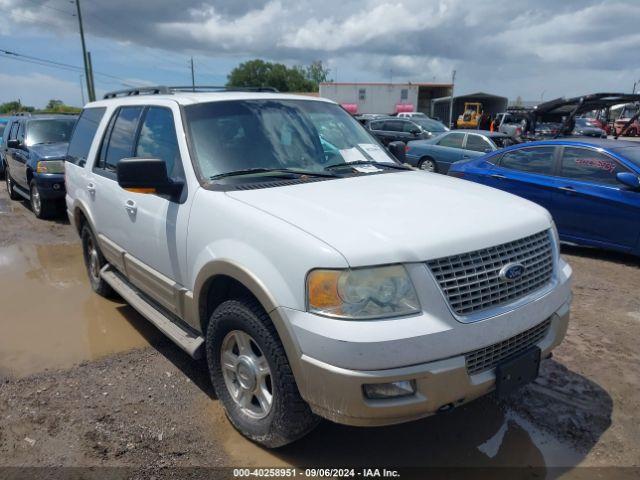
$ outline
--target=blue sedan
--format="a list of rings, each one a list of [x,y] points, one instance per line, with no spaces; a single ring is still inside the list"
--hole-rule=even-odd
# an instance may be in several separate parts
[[[406,161],[410,164],[426,171],[442,173],[447,173],[451,164],[458,161],[483,156],[488,152],[492,152],[515,142],[510,137],[503,133],[480,130],[457,130],[446,132],[428,140],[409,141],[406,150]]]
[[[595,139],[585,140],[555,140],[526,143],[488,154],[479,158],[457,163],[449,169],[449,175],[494,187],[528,199],[545,207],[553,216],[562,241],[575,244],[605,248],[640,255],[640,143],[618,140]]]

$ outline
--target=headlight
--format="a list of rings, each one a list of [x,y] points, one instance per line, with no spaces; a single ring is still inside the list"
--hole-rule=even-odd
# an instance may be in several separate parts
[[[41,161],[37,162],[37,166],[36,169],[37,173],[53,173],[55,174],[60,173],[64,173],[64,160],[48,160],[46,161]]]
[[[307,278],[307,286],[308,308],[310,312],[332,317],[351,319],[369,319],[401,316],[420,312],[420,307],[415,290],[406,270],[401,264],[391,266],[338,270],[326,270],[320,269],[311,271]]]
[[[560,255],[560,240],[559,235],[556,224],[552,219],[551,221],[551,228],[553,239],[553,240],[555,244],[556,251],[558,256]]]

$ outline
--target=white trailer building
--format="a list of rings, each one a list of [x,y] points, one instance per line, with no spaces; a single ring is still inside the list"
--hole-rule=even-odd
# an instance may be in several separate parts
[[[418,111],[428,114],[430,113],[432,99],[451,95],[452,84],[420,83],[346,83],[326,82],[320,83],[319,92],[321,97],[330,99],[340,104],[352,114],[374,113],[389,114]]]

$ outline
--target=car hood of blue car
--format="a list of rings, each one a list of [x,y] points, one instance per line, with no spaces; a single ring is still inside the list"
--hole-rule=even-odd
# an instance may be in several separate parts
[[[36,158],[45,160],[48,159],[61,159],[65,157],[67,152],[68,146],[68,142],[55,142],[57,143],[43,144],[38,144],[30,146],[29,149],[35,159]]]

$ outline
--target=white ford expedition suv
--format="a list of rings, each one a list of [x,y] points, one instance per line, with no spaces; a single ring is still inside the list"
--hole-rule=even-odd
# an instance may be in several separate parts
[[[344,424],[367,426],[406,422],[453,408],[494,390],[502,396],[537,377],[539,364],[564,337],[569,319],[571,268],[560,256],[557,233],[548,212],[533,203],[500,191],[450,177],[413,170],[394,159],[354,118],[328,100],[260,91],[191,92],[175,88],[160,87],[109,94],[84,108],[70,143],[66,165],[67,213],[80,234],[91,287],[102,296],[117,293],[190,355],[206,357],[213,384],[231,422],[244,436],[271,448],[294,441],[310,431],[322,417]],[[403,145],[393,144],[390,148],[401,158]]]

